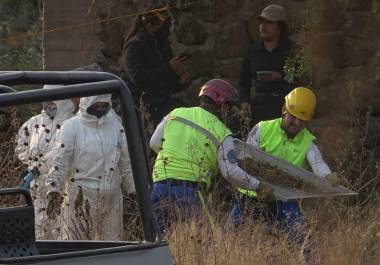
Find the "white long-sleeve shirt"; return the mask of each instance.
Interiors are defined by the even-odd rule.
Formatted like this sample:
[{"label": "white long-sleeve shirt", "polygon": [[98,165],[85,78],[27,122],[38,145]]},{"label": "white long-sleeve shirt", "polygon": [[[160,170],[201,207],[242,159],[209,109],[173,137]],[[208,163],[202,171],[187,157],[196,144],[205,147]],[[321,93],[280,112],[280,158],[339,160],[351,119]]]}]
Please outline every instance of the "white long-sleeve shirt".
[{"label": "white long-sleeve shirt", "polygon": [[[331,171],[329,167],[325,162],[322,157],[321,153],[318,147],[313,142],[312,145],[311,143],[307,152],[307,160],[314,174],[319,177],[325,177],[330,174],[331,174]],[[260,127],[258,123],[251,131],[248,136],[247,141],[247,143],[258,147],[260,146]]]},{"label": "white long-sleeve shirt", "polygon": [[[218,163],[219,169],[223,177],[233,185],[242,188],[251,190],[255,190],[258,188],[260,181],[256,178],[250,175],[240,168],[237,162],[235,153],[234,148],[234,144],[233,139],[230,135],[224,139],[223,143],[219,146],[217,155],[218,159]],[[162,141],[164,134],[164,130],[167,124],[168,116],[166,116],[160,123],[157,127],[154,133],[151,138],[150,143],[151,150],[152,148],[157,154],[162,147]]]}]

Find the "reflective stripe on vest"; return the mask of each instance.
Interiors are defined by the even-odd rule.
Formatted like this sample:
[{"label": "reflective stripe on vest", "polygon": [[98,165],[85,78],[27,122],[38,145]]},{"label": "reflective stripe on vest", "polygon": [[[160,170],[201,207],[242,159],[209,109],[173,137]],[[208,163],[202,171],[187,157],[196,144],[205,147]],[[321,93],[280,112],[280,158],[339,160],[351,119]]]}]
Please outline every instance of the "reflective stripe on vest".
[{"label": "reflective stripe on vest", "polygon": [[210,132],[203,128],[191,121],[181,117],[173,116],[169,116],[170,121],[171,120],[175,120],[180,122],[197,130],[207,136],[210,141],[218,148],[220,144],[219,140],[212,134]]},{"label": "reflective stripe on vest", "polygon": [[211,181],[211,177],[215,175],[218,171],[217,152],[219,146],[227,136],[231,135],[230,130],[213,114],[199,107],[192,108],[179,108],[172,111],[169,115],[164,131],[162,147],[157,156],[153,170],[153,181],[155,182],[167,179],[174,179],[191,181],[196,182],[205,182],[209,188]]},{"label": "reflective stripe on vest", "polygon": [[241,188],[237,188],[240,193],[245,195],[246,196],[253,198],[257,198],[257,192],[252,190],[248,190]]},{"label": "reflective stripe on vest", "polygon": [[[267,121],[263,121],[259,123],[260,141],[260,149],[275,157],[285,160],[295,166],[302,167],[307,167],[307,152],[311,143],[316,139],[306,128],[297,134],[293,139],[289,139],[284,131],[281,127],[282,122],[282,118],[273,120]],[[256,192],[242,189],[237,189],[242,193],[250,197],[257,197]]]}]

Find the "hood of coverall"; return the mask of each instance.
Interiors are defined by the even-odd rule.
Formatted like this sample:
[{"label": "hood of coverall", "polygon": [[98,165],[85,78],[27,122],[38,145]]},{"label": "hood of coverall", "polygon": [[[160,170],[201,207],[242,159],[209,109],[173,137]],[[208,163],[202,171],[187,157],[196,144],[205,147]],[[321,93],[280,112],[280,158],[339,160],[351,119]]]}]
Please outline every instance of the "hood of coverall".
[{"label": "hood of coverall", "polygon": [[[80,110],[79,109],[80,115],[80,116],[88,122],[94,122],[99,124],[103,123],[106,116],[112,111],[112,106],[111,97],[110,93],[105,95],[100,95],[88,97],[85,97],[81,98],[79,106]],[[97,117],[88,113],[87,112],[87,108],[98,102],[102,102],[109,103],[110,105],[110,111],[105,115],[98,119]]]},{"label": "hood of coverall", "polygon": [[[55,113],[54,119],[59,119],[63,117],[65,117],[69,114],[73,114],[74,110],[75,110],[75,106],[71,99],[67,99],[63,100],[53,101],[56,105],[57,109],[56,115]],[[61,88],[64,85],[44,85],[43,89]],[[42,114],[48,115],[47,114],[44,109],[41,111],[41,115]]]}]

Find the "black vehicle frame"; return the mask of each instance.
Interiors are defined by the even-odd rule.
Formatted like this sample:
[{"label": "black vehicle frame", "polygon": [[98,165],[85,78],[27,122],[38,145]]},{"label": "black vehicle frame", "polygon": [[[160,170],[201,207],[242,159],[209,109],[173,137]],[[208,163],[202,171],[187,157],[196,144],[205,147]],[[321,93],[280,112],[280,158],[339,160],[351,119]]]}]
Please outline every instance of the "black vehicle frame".
[{"label": "black vehicle frame", "polygon": [[[150,200],[151,178],[150,164],[148,158],[145,138],[142,126],[136,111],[130,91],[125,83],[118,77],[112,74],[103,72],[80,72],[76,71],[66,72],[42,72],[25,71],[21,72],[0,72],[0,93],[5,93],[0,95],[0,107],[10,106],[88,96],[113,93],[119,97],[123,124],[126,131],[126,135],[136,189],[137,197],[141,215],[144,235],[144,242],[126,244],[122,242],[60,241],[43,241],[37,242],[40,248],[45,249],[45,255],[38,255],[29,257],[0,259],[0,263],[36,263],[61,260],[60,265],[66,258],[71,258],[116,253],[121,253],[130,251],[165,247],[166,257],[169,252],[166,242],[162,241],[153,216],[152,205]],[[16,92],[11,86],[18,85],[30,85],[32,84],[58,84],[66,86],[60,88],[44,89],[38,89]],[[117,264],[110,261],[106,261],[112,264]],[[144,262],[140,264],[150,264]]]}]

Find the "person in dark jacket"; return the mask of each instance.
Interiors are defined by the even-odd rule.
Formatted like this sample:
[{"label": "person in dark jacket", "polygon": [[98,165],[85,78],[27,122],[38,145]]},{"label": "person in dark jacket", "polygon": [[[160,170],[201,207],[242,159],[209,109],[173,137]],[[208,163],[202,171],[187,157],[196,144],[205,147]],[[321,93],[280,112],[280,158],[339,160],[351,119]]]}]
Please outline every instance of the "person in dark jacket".
[{"label": "person in dark jacket", "polygon": [[124,57],[122,60],[123,67],[127,76],[127,83],[130,87],[134,95],[135,101],[142,99],[145,109],[149,114],[154,127],[160,122],[163,117],[176,107],[183,106],[183,104],[173,97],[173,94],[185,89],[191,82],[189,73],[185,70],[184,65],[185,57],[173,56],[168,38],[170,33],[171,23],[170,18],[164,18],[158,13],[145,13],[136,17],[134,25],[126,38],[124,50]]},{"label": "person in dark jacket", "polygon": [[[283,99],[291,90],[289,84],[284,78],[283,68],[286,60],[289,55],[293,45],[288,37],[287,26],[285,20],[285,11],[283,7],[278,5],[268,5],[261,13],[259,18],[260,22],[259,27],[260,39],[254,42],[247,50],[242,62],[238,87],[243,109],[252,116],[254,124],[260,121],[273,119],[281,115],[280,110],[284,103]],[[251,95],[252,79],[254,79],[255,95]]]}]

